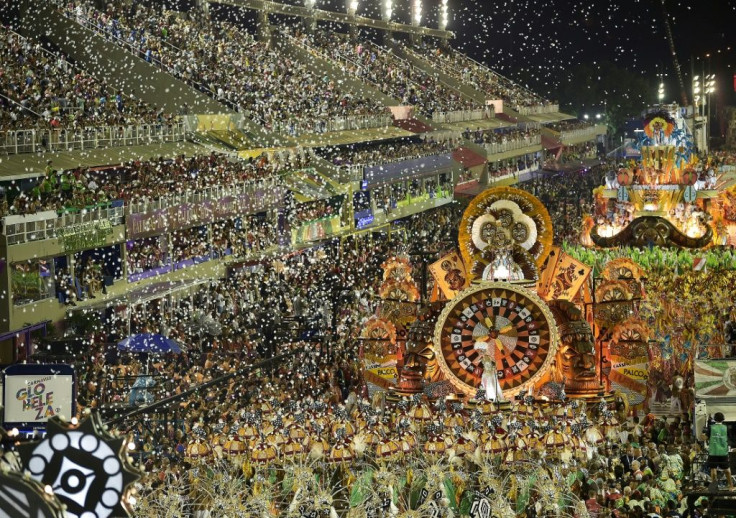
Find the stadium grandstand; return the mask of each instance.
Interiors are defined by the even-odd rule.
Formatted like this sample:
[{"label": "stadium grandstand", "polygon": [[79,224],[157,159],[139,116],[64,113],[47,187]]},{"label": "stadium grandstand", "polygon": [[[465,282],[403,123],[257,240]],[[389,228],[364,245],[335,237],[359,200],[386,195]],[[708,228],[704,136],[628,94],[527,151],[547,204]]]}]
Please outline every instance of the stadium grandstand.
[{"label": "stadium grandstand", "polygon": [[534,177],[546,164],[570,152],[595,157],[597,140],[607,129],[559,112],[558,106],[453,49],[450,31],[391,21],[286,4],[265,13],[254,2],[199,3],[185,7],[156,3],[80,1],[24,2],[8,13],[2,31],[3,74],[0,80],[0,165],[3,265],[2,331],[9,337],[0,348],[0,363],[11,363],[34,354],[28,329],[63,320],[70,307],[135,304],[137,292],[146,298],[171,297],[172,286],[185,292],[193,283],[225,276],[232,265],[313,246],[359,232],[384,231],[390,223],[471,195],[492,184],[511,184]]},{"label": "stadium grandstand", "polygon": [[593,159],[605,127],[559,112],[559,106],[452,48],[452,33],[446,30],[446,11],[438,28],[424,27],[417,15],[408,24],[385,15],[380,20],[356,15],[354,7],[340,13],[299,5],[249,0],[183,3],[24,0],[6,11],[0,35],[0,112],[1,264],[0,288],[6,295],[0,302],[0,364],[10,364],[45,353],[37,337],[48,332],[65,333],[58,325],[84,309],[96,310],[101,317],[158,300],[171,304],[207,281],[221,279],[275,258],[352,236],[391,232],[410,217],[472,195],[491,185],[512,185],[535,177],[567,155]]}]

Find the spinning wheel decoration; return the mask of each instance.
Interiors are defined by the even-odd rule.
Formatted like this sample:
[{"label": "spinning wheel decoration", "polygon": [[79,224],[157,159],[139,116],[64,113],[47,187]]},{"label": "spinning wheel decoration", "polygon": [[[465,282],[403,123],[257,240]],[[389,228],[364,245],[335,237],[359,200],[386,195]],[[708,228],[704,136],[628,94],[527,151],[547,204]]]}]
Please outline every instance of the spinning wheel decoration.
[{"label": "spinning wheel decoration", "polygon": [[474,199],[466,209],[460,225],[459,234],[460,251],[466,265],[471,265],[475,256],[479,253],[488,250],[507,249],[511,250],[518,246],[530,254],[539,269],[549,253],[552,244],[553,230],[552,221],[545,207],[536,197],[525,191],[509,187],[499,187],[486,190]]},{"label": "spinning wheel decoration", "polygon": [[557,329],[551,312],[544,302],[534,293],[521,287],[503,283],[491,282],[472,287],[462,292],[444,308],[435,328],[434,345],[441,371],[456,389],[470,396],[475,395],[480,386],[483,370],[482,355],[491,353],[494,347],[498,380],[506,398],[518,394],[534,383],[548,367],[554,358],[558,339]]},{"label": "spinning wheel decoration", "polygon": [[112,436],[104,430],[98,414],[93,414],[76,427],[69,426],[57,418],[48,419],[48,436],[40,442],[23,444],[18,447],[23,466],[30,477],[44,485],[49,485],[55,494],[66,507],[68,517],[101,518],[113,516],[127,516],[125,505],[128,487],[140,477],[128,464],[123,449],[124,440]]}]

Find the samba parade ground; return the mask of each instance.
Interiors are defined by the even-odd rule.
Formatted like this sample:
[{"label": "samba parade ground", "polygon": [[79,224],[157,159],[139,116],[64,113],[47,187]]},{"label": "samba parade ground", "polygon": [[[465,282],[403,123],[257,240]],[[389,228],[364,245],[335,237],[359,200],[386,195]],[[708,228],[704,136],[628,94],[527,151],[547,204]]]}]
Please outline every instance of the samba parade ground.
[{"label": "samba parade ground", "polygon": [[[677,55],[697,52],[682,35],[682,5],[671,15],[664,0],[650,13],[639,1],[619,27],[613,6],[582,6],[562,19],[532,2],[512,1],[509,6],[401,0],[370,6],[354,0],[339,8],[310,0],[283,3],[254,0],[132,2],[22,0],[0,3],[0,205],[0,318],[0,517],[393,518],[695,518],[736,515],[734,432],[736,403],[736,111],[729,83],[734,59],[729,46],[681,64]],[[646,70],[612,34],[643,31],[662,43],[643,46],[661,63]],[[541,22],[528,21],[534,41],[511,34],[538,13]],[[541,58],[550,69],[546,77],[534,67]]]}]

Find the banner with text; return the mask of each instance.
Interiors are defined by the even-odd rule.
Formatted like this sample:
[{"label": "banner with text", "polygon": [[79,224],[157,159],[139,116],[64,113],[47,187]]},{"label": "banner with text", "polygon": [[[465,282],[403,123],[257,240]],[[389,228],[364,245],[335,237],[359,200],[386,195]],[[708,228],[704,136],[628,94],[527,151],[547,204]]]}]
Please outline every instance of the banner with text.
[{"label": "banner with text", "polygon": [[6,369],[3,374],[3,395],[4,423],[34,425],[38,423],[44,423],[51,417],[58,415],[70,418],[75,414],[75,404],[74,387],[75,377],[73,367],[66,365],[55,364],[51,365],[14,365]]},{"label": "banner with text", "polygon": [[163,209],[154,210],[143,213],[130,214],[126,218],[127,239],[134,239],[159,234],[170,231],[208,223],[221,219],[259,212],[282,205],[286,189],[282,187],[274,187],[268,190],[258,188],[252,192],[223,197],[217,200],[205,200],[195,203],[183,204]]}]

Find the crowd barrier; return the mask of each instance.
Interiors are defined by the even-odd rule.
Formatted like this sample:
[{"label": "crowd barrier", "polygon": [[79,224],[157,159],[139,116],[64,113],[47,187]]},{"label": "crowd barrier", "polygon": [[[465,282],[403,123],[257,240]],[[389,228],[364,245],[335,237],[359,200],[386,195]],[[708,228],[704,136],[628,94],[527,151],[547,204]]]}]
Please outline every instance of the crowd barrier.
[{"label": "crowd barrier", "polygon": [[436,123],[450,123],[472,121],[492,118],[495,117],[495,112],[491,106],[486,110],[481,109],[475,110],[463,110],[447,112],[434,112],[432,116],[432,121]]},{"label": "crowd barrier", "polygon": [[229,196],[252,195],[258,191],[269,192],[275,191],[281,184],[279,177],[271,177],[225,186],[218,186],[207,188],[197,192],[178,195],[165,196],[152,200],[129,202],[125,211],[126,215],[142,214],[187,205],[195,205],[201,202],[219,200]]},{"label": "crowd barrier", "polygon": [[294,121],[275,121],[271,122],[261,121],[263,125],[275,133],[297,137],[302,134],[323,133],[351,130],[357,130],[390,127],[394,121],[390,114],[382,115],[351,116],[334,118],[324,120]]},{"label": "crowd barrier", "polygon": [[521,149],[533,145],[541,145],[541,135],[535,135],[533,137],[498,143],[487,143],[483,145],[486,151],[489,155],[494,154]]},{"label": "crowd barrier", "polygon": [[183,122],[179,121],[171,123],[163,123],[122,126],[103,126],[74,129],[61,128],[57,129],[39,129],[13,130],[0,132],[0,152],[10,154],[80,150],[160,143],[183,142],[186,137],[186,129]]},{"label": "crowd barrier", "polygon": [[559,104],[548,104],[546,105],[519,106],[516,107],[516,109],[520,115],[535,115],[540,114],[559,113]]},{"label": "crowd barrier", "polygon": [[3,217],[3,234],[7,239],[7,244],[11,245],[57,237],[59,230],[97,221],[109,221],[111,226],[123,224],[124,206],[122,200],[113,202],[79,210],[67,210],[60,214],[55,211],[45,211],[27,215],[12,215]]}]

